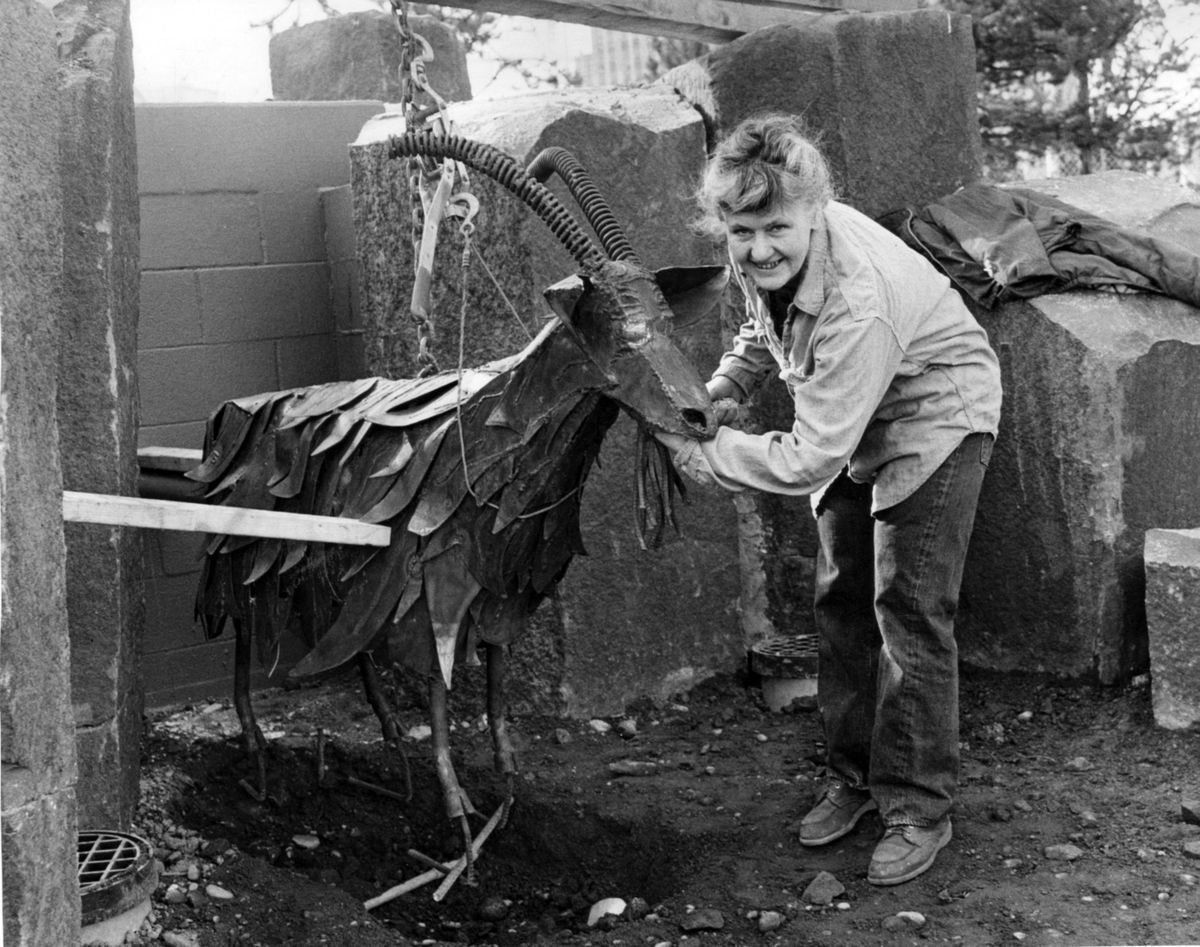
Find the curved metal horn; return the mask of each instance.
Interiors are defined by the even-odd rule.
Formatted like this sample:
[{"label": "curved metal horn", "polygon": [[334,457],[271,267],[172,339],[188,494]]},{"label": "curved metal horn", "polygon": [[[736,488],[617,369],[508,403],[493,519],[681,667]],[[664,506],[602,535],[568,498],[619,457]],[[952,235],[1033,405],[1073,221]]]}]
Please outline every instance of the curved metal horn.
[{"label": "curved metal horn", "polygon": [[541,151],[526,168],[526,173],[543,184],[554,172],[558,173],[583,211],[588,222],[596,232],[610,259],[641,263],[629,240],[624,229],[615,217],[605,196],[599,191],[586,170],[573,154],[562,147],[552,146]]},{"label": "curved metal horn", "polygon": [[584,270],[595,270],[605,261],[605,256],[558,198],[540,182],[526,173],[510,156],[489,145],[453,135],[435,134],[429,131],[417,131],[390,138],[389,157],[393,159],[403,157],[432,157],[455,160],[487,175],[520,199],[541,218]]}]

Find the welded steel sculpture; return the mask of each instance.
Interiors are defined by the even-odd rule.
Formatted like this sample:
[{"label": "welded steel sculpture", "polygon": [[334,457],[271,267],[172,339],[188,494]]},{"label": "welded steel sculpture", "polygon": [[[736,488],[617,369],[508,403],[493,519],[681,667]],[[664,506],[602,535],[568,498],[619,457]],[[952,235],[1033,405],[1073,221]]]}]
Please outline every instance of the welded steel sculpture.
[{"label": "welded steel sculpture", "polygon": [[[555,150],[524,171],[500,151],[458,138],[417,132],[391,140],[391,157],[427,155],[456,160],[495,178],[543,218],[578,262],[579,273],[546,291],[556,316],[522,352],[482,367],[402,380],[371,378],[253,396],[227,402],[210,417],[203,463],[188,475],[207,485],[210,503],[348,517],[391,527],[392,544],[382,549],[227,536],[211,537],[196,606],[208,636],[217,636],[230,618],[237,635],[235,702],[249,750],[260,758],[265,742],[250,708],[248,668],[253,640],[267,661],[290,629],[311,647],[292,675],[311,675],[357,658],[386,736],[397,735],[380,693],[370,652],[410,666],[429,676],[434,753],[447,813],[461,824],[469,852],[468,815],[475,811],[451,764],[446,699],[455,663],[477,663],[477,647],[486,651],[489,719],[497,769],[511,780],[517,764],[505,724],[502,684],[506,649],[582,547],[579,519],[582,487],[620,406],[645,429],[705,437],[715,429],[710,402],[698,373],[669,338],[675,321],[692,321],[712,307],[726,284],[724,267],[695,267],[649,272],[637,261],[623,233],[567,153]],[[644,435],[640,447],[640,515],[653,537],[671,517],[670,495],[681,484],[658,444]],[[563,175],[602,241],[599,247],[539,179],[556,170]]]}]

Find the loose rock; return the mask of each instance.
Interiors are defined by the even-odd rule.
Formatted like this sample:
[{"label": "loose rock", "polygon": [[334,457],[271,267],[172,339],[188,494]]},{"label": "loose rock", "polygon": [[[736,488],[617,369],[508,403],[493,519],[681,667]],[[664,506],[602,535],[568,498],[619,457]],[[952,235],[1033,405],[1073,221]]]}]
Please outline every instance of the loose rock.
[{"label": "loose rock", "polygon": [[191,931],[183,932],[167,931],[162,934],[162,940],[166,947],[200,947],[199,942],[199,933]]},{"label": "loose rock", "polygon": [[1185,800],[1181,805],[1181,816],[1184,822],[1193,824],[1200,825],[1200,799]]},{"label": "loose rock", "polygon": [[652,776],[659,770],[657,764],[651,761],[619,760],[608,764],[608,771],[612,774],[618,776]]},{"label": "loose rock", "polygon": [[478,908],[477,912],[480,919],[492,922],[501,920],[508,915],[511,904],[508,900],[497,896],[491,896],[484,899]]},{"label": "loose rock", "polygon": [[629,738],[637,735],[638,729],[636,721],[630,718],[624,718],[618,722],[617,727],[618,732],[623,736]]},{"label": "loose rock", "polygon": [[759,914],[758,921],[758,927],[759,931],[764,933],[776,930],[782,926],[785,920],[785,916],[781,913],[776,911],[764,911]]},{"label": "loose rock", "polygon": [[589,721],[589,726],[594,732],[602,734],[610,732],[612,728],[610,724],[602,719],[597,718]]},{"label": "loose rock", "polygon": [[639,920],[646,917],[650,912],[650,907],[647,901],[643,898],[635,896],[629,898],[627,909],[629,917],[633,920]]},{"label": "loose rock", "polygon": [[1189,858],[1200,860],[1200,840],[1194,840],[1183,843],[1183,854]]},{"label": "loose rock", "polygon": [[605,917],[610,915],[619,916],[625,912],[627,904],[623,899],[614,897],[602,899],[594,903],[589,911],[587,923],[588,927],[595,927]]},{"label": "loose rock", "polygon": [[723,929],[725,922],[722,913],[716,909],[707,908],[697,910],[686,915],[679,922],[680,930],[687,932],[692,932]]},{"label": "loose rock", "polygon": [[1083,851],[1075,845],[1067,844],[1058,844],[1045,847],[1043,854],[1046,858],[1051,860],[1074,861],[1083,856]]},{"label": "loose rock", "polygon": [[803,891],[802,898],[807,903],[817,905],[829,905],[836,898],[844,893],[845,889],[841,882],[831,873],[821,870]]},{"label": "loose rock", "polygon": [[297,834],[292,837],[293,843],[302,848],[308,850],[314,850],[320,846],[320,839],[314,835],[308,834]]},{"label": "loose rock", "polygon": [[205,888],[205,892],[208,897],[214,900],[223,901],[232,900],[234,896],[229,890],[215,884],[208,884]]}]

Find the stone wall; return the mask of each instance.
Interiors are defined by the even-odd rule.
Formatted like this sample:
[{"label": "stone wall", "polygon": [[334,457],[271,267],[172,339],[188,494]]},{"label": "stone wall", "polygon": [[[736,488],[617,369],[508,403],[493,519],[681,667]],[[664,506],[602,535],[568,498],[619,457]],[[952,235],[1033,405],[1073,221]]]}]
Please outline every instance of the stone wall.
[{"label": "stone wall", "polygon": [[[1038,671],[1056,676],[1114,683],[1148,668],[1143,541],[1147,529],[1186,529],[1200,523],[1196,460],[1200,455],[1200,312],[1185,303],[1153,295],[1117,295],[1080,291],[1007,304],[979,316],[1001,360],[1005,397],[1000,434],[984,487],[964,583],[959,635],[963,661],[989,669]],[[1126,171],[1023,184],[1120,225],[1169,240],[1200,254],[1200,204],[1184,189]]]},{"label": "stone wall", "polygon": [[[140,446],[201,449],[206,416],[226,398],[361,375],[362,338],[350,310],[355,280],[348,263],[349,203],[336,192],[349,181],[348,147],[368,117],[383,108],[378,102],[219,104],[215,105],[140,105],[136,109],[142,246],[141,303],[138,361],[141,413]],[[232,679],[232,642],[229,635],[208,644],[192,620],[202,538],[195,534],[147,530],[145,674],[148,705],[229,693]],[[143,490],[178,492],[153,494],[179,498],[183,480],[167,475],[143,477]],[[281,675],[296,656],[285,654],[278,671]],[[265,670],[256,667],[258,684],[266,680]]]},{"label": "stone wall", "polygon": [[0,330],[3,336],[3,392],[0,398],[0,488],[3,516],[0,676],[0,742],[3,758],[0,804],[3,839],[3,942],[11,947],[77,944],[81,916],[76,883],[76,752],[70,700],[71,680],[56,394],[58,379],[59,324],[62,310],[63,193],[59,170],[59,89],[54,16],[33,0],[11,0],[0,5],[0,102],[0,167]]},{"label": "stone wall", "polygon": [[[127,3],[114,0],[72,0],[54,7],[59,26],[61,163],[64,187],[63,309],[60,322],[58,412],[64,487],[69,490],[131,496],[136,489],[138,273],[137,159],[133,119],[132,41]],[[141,652],[143,625],[140,530],[72,523],[66,527],[68,608],[71,620],[72,696],[77,728],[79,771],[79,820],[86,827],[128,828],[137,802],[142,705]]]},{"label": "stone wall", "polygon": [[[658,552],[640,550],[633,530],[632,425],[623,420],[610,433],[584,495],[581,532],[590,555],[574,560],[556,596],[539,609],[524,639],[514,646],[509,680],[514,708],[580,716],[619,712],[634,697],[679,694],[713,672],[741,667],[747,650],[737,612],[738,585],[736,515],[725,493],[694,488],[692,505],[681,509],[681,537]],[[699,116],[668,87],[650,89],[565,91],[454,106],[451,113],[460,134],[498,147],[523,167],[546,146],[563,145],[575,155],[609,199],[640,257],[651,267],[712,262],[713,248],[690,232],[691,194],[705,159],[705,131]],[[515,316],[474,254],[465,278],[467,320],[464,363],[471,365],[519,350],[550,314],[541,290],[576,270],[571,258],[533,213],[481,173],[472,171],[471,186],[481,202],[474,242],[515,310]],[[415,373],[417,334],[408,316],[413,268],[405,162],[387,160],[386,136],[397,129],[397,119],[372,121],[352,150],[354,200],[369,367],[373,373],[401,376]],[[433,293],[437,338],[433,351],[443,369],[458,363],[459,317],[465,280],[459,266],[462,243],[452,224],[442,229]],[[722,347],[716,316],[684,347],[705,372],[712,369]],[[555,178],[550,185],[571,207],[575,204]]]}]

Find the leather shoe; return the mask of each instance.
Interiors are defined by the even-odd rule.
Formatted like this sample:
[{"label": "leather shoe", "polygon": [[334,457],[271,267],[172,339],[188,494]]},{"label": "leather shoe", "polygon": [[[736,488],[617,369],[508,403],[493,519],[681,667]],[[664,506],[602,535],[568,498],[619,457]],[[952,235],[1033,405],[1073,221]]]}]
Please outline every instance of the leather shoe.
[{"label": "leather shoe", "polygon": [[836,780],[828,783],[819,801],[803,818],[800,825],[799,840],[802,845],[812,847],[827,844],[848,834],[865,814],[876,809],[877,805],[866,790],[853,788],[843,781]]},{"label": "leather shoe", "polygon": [[929,869],[933,864],[938,852],[950,842],[952,835],[951,821],[948,817],[929,827],[908,825],[890,826],[874,851],[868,872],[868,881],[875,885],[895,885],[911,880]]}]

